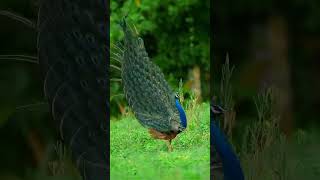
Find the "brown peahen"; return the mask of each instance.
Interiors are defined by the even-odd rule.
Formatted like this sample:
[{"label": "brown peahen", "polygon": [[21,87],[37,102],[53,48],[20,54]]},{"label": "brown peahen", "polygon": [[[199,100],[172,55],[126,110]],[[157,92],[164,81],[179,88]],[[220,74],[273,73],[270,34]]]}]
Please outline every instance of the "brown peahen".
[{"label": "brown peahen", "polygon": [[180,103],[178,95],[175,94],[169,86],[165,79],[163,74],[158,66],[153,63],[149,58],[145,48],[143,40],[129,27],[124,17],[121,23],[120,23],[124,33],[123,49],[121,55],[121,75],[124,93],[129,105],[130,106],[141,125],[149,129],[149,132],[153,138],[165,140],[168,142],[169,151],[172,151],[172,147],[171,142],[180,132],[184,131],[187,126],[187,121],[185,113]]},{"label": "brown peahen", "polygon": [[39,62],[44,78],[44,91],[50,105],[53,118],[55,120],[64,144],[70,148],[72,152],[72,156],[81,174],[83,180],[104,180],[108,178],[108,166],[109,162],[108,145],[109,141],[108,134],[108,119],[109,113],[108,102],[109,90],[108,63],[109,59],[107,54],[107,50],[109,46],[109,30],[108,0],[98,0],[94,1],[78,0],[41,0],[38,21],[38,54]]}]

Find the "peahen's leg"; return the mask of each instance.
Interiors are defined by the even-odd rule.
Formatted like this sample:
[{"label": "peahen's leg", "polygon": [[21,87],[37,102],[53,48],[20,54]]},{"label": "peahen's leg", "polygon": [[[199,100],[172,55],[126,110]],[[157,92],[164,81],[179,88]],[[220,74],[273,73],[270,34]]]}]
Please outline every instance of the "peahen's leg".
[{"label": "peahen's leg", "polygon": [[173,148],[171,143],[171,139],[167,141],[166,142],[168,147],[168,151],[171,152],[173,151]]}]

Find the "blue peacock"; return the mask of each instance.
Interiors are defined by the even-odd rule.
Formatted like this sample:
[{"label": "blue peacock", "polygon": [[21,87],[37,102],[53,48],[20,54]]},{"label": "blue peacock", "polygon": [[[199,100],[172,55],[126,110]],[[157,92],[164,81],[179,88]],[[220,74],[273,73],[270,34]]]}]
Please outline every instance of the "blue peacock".
[{"label": "blue peacock", "polygon": [[120,24],[124,33],[123,48],[121,55],[121,79],[124,93],[128,103],[141,125],[149,129],[149,132],[153,138],[158,139],[166,140],[169,151],[172,151],[171,141],[180,133],[186,129],[187,125],[187,120],[185,112],[180,102],[179,97],[176,93],[174,93],[166,81],[163,74],[158,66],[153,63],[149,58],[145,48],[143,40],[137,35],[127,23],[124,17]]},{"label": "blue peacock", "polygon": [[211,123],[210,127],[211,133],[211,142],[210,142],[212,149],[211,156],[213,159],[211,166],[214,179],[223,180],[221,179],[228,180],[244,180],[244,177],[240,163],[237,157],[227,139],[224,134],[220,129],[216,120],[217,117],[226,111],[222,108],[212,103],[211,108]]}]

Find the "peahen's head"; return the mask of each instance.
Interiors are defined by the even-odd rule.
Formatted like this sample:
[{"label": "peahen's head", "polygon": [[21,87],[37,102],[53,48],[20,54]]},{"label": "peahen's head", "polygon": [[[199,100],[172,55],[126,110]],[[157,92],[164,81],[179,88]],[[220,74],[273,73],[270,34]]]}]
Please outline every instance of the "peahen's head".
[{"label": "peahen's head", "polygon": [[187,127],[187,120],[185,112],[181,104],[180,103],[180,98],[178,94],[176,92],[175,97],[175,103],[177,110],[178,108],[180,119],[180,124],[178,132],[180,133],[181,132]]}]

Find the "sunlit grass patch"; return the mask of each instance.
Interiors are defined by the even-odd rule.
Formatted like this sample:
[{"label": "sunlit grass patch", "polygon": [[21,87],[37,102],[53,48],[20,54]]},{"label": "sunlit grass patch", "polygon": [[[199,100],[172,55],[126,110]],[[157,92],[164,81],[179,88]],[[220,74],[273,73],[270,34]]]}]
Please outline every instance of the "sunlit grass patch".
[{"label": "sunlit grass patch", "polygon": [[145,128],[144,129],[132,115],[127,116],[118,121],[112,121],[110,129],[110,156],[111,160],[110,165],[111,179],[173,179],[177,180],[182,179],[209,179],[210,171],[210,134],[209,126],[210,120],[209,105],[207,102],[200,105],[190,102],[186,110],[188,121],[188,128],[183,133],[179,134],[177,138],[173,140],[173,152],[168,152],[166,144],[164,141],[152,139]]}]

